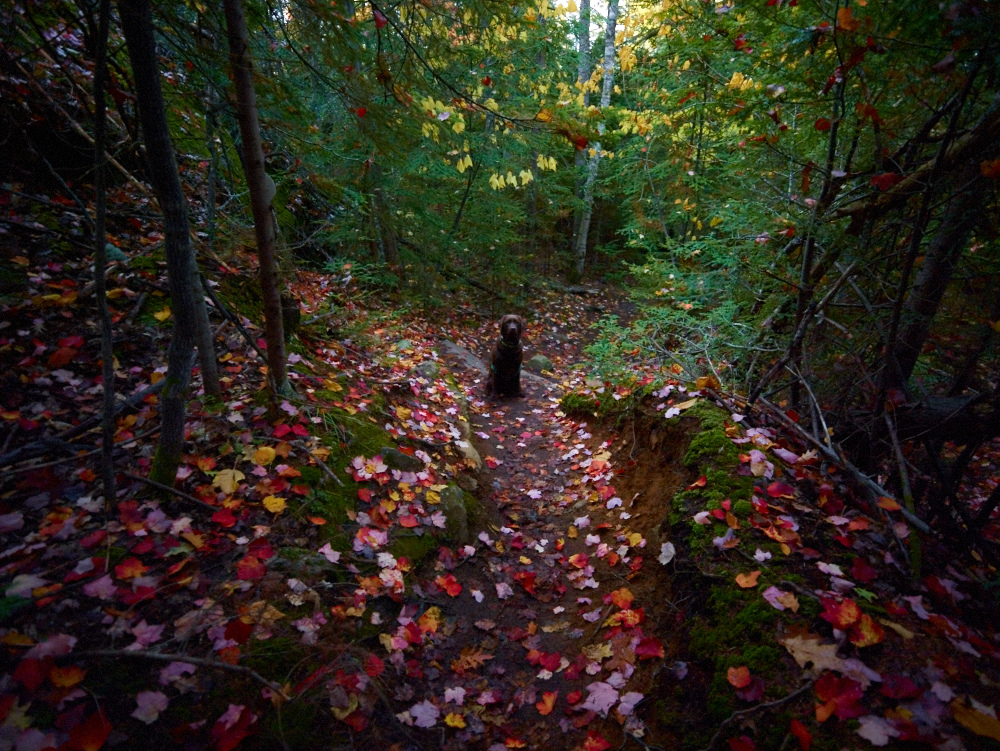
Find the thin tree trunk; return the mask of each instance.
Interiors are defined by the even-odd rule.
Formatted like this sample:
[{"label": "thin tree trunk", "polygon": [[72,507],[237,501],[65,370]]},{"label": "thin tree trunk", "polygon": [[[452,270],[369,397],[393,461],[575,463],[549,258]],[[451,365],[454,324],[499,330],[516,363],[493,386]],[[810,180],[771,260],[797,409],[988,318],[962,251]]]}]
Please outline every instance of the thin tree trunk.
[{"label": "thin tree trunk", "polygon": [[[578,84],[583,85],[589,80],[591,67],[590,20],[590,0],[581,0],[579,6],[579,15],[576,29],[578,58]],[[583,200],[583,191],[586,179],[583,177],[584,167],[587,163],[585,151],[581,150],[575,153],[575,166],[578,174],[575,189],[575,194],[579,200]],[[575,249],[579,235],[579,231],[583,213],[582,209],[577,209],[574,213],[572,233],[572,242]],[[589,106],[590,98],[590,90],[583,90],[583,103],[585,107]]]},{"label": "thin tree trunk", "polygon": [[269,370],[268,374],[274,396],[287,393],[290,389],[287,376],[279,281],[276,252],[276,228],[273,221],[272,202],[275,192],[273,180],[266,174],[253,80],[253,65],[249,49],[249,35],[241,0],[223,0],[227,29],[231,69],[237,99],[237,117],[240,128],[246,175],[255,227],[259,264],[259,278],[262,292]]},{"label": "thin tree trunk", "polygon": [[934,236],[927,249],[913,288],[903,308],[901,318],[905,325],[890,354],[898,367],[891,368],[890,377],[897,373],[902,386],[909,380],[940,304],[957,264],[963,253],[972,230],[981,219],[981,213],[990,187],[981,173],[978,159],[969,162],[957,177],[955,192]]},{"label": "thin tree trunk", "polygon": [[[589,229],[593,210],[594,191],[601,152],[601,142],[594,143],[595,154],[591,158],[584,187],[584,207],[575,246],[573,275],[575,280],[582,278],[586,260]],[[619,5],[618,0],[610,0],[608,7],[603,70],[603,81],[600,105],[602,110],[610,105],[610,96],[613,85],[615,58],[615,31]],[[599,132],[603,134],[603,123],[599,126]]]},{"label": "thin tree trunk", "polygon": [[168,356],[166,383],[161,401],[161,435],[151,471],[150,478],[164,484],[173,485],[183,449],[186,403],[191,374],[191,355],[194,347],[198,316],[207,316],[203,300],[195,294],[197,265],[190,235],[186,202],[179,177],[162,94],[153,29],[150,0],[119,0],[119,10],[133,72],[150,180],[164,215],[164,244],[174,325]]},{"label": "thin tree trunk", "polygon": [[95,296],[97,301],[102,335],[102,376],[103,402],[101,471],[105,502],[113,507],[116,502],[116,483],[114,463],[115,406],[113,332],[111,316],[107,301],[107,287],[105,275],[107,263],[106,238],[106,166],[105,151],[107,136],[106,105],[105,93],[107,78],[107,42],[110,12],[110,0],[100,0],[94,78],[94,144],[96,208],[94,226],[94,266]]}]

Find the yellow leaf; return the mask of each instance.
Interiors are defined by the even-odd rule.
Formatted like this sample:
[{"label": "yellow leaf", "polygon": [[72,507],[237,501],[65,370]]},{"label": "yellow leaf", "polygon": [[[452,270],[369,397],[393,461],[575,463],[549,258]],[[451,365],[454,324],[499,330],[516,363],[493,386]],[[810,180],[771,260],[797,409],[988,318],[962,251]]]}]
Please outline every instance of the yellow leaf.
[{"label": "yellow leaf", "polygon": [[1000,334],[1000,320],[993,322],[990,324],[994,331],[995,331]]},{"label": "yellow leaf", "polygon": [[957,697],[951,703],[954,719],[960,724],[977,735],[988,737],[1000,742],[1000,722],[995,718],[969,707]]},{"label": "yellow leaf", "polygon": [[261,446],[256,449],[253,456],[253,460],[256,464],[264,466],[268,465],[273,462],[276,456],[276,452],[275,449],[267,446]]},{"label": "yellow leaf", "polygon": [[284,511],[287,505],[285,499],[281,497],[271,495],[273,496],[268,496],[263,499],[263,505],[268,511],[275,514],[279,514]]},{"label": "yellow leaf", "polygon": [[245,475],[237,469],[226,469],[217,473],[213,481],[213,487],[217,488],[224,493],[231,494],[236,491],[241,480],[245,479]]},{"label": "yellow leaf", "polygon": [[153,315],[158,321],[163,322],[170,318],[171,314],[171,310],[169,306],[168,306],[153,314]]},{"label": "yellow leaf", "polygon": [[450,727],[461,729],[466,727],[466,724],[462,715],[453,712],[446,715],[445,722]]}]

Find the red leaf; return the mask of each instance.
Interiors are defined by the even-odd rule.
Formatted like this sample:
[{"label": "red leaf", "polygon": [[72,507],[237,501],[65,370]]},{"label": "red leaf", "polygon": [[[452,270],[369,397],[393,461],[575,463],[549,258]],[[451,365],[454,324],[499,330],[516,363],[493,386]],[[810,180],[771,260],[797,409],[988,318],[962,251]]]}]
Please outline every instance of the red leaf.
[{"label": "red leaf", "polygon": [[820,117],[816,120],[814,124],[815,129],[819,131],[827,131],[831,129],[832,125],[831,121],[827,118]]},{"label": "red leaf", "polygon": [[705,487],[707,483],[707,479],[706,475],[702,475],[694,482],[689,485],[687,489],[693,489]]},{"label": "red leaf", "polygon": [[377,677],[383,673],[385,669],[385,665],[383,661],[374,654],[370,654],[365,662],[364,668],[367,675],[373,678]]},{"label": "red leaf", "polygon": [[552,653],[542,653],[539,659],[539,664],[545,669],[551,672],[555,672],[561,663],[562,656],[560,652],[556,652]]},{"label": "red leaf", "polygon": [[112,726],[105,716],[101,708],[85,721],[72,729],[69,739],[63,748],[70,749],[74,751],[98,751],[104,744],[111,732]]},{"label": "red leaf", "polygon": [[582,697],[582,691],[577,690],[568,694],[566,698],[568,704],[573,705],[579,702]]},{"label": "red leaf", "polygon": [[793,499],[795,496],[795,489],[785,483],[779,482],[772,482],[767,489],[769,495],[774,498],[782,498]]},{"label": "red leaf", "polygon": [[212,521],[218,523],[224,528],[228,528],[234,526],[237,521],[231,510],[227,508],[213,513],[212,517]]},{"label": "red leaf", "polygon": [[873,567],[869,563],[865,558],[859,556],[853,560],[851,571],[852,578],[863,584],[869,583],[879,576],[878,571]]},{"label": "red leaf", "polygon": [[115,567],[115,573],[118,578],[123,579],[128,579],[140,576],[149,570],[143,563],[134,557],[130,557]]},{"label": "red leaf", "polygon": [[412,528],[417,527],[419,523],[417,519],[414,515],[402,515],[398,517],[400,525],[407,528]]},{"label": "red leaf", "polygon": [[274,549],[266,538],[261,537],[256,539],[249,544],[248,549],[248,553],[252,555],[261,561],[270,559],[274,554]]},{"label": "red leaf", "polygon": [[753,676],[747,686],[734,692],[740,699],[747,702],[756,702],[760,700],[764,692],[764,684],[762,679],[757,676]]},{"label": "red leaf", "polygon": [[644,658],[664,658],[664,648],[662,642],[654,637],[646,637],[641,639],[635,648],[634,653],[637,657]]},{"label": "red leaf", "polygon": [[79,351],[71,347],[61,347],[49,356],[47,363],[50,368],[61,368],[71,362]]},{"label": "red leaf", "polygon": [[916,698],[922,693],[921,689],[910,679],[904,676],[890,674],[884,677],[882,686],[880,688],[880,693],[887,697],[897,699]]},{"label": "red leaf", "polygon": [[236,618],[227,623],[224,633],[226,639],[230,639],[234,641],[238,644],[245,644],[253,632],[253,625],[245,622],[240,618]]},{"label": "red leaf", "polygon": [[610,747],[610,743],[606,740],[597,732],[593,730],[590,730],[584,743],[584,747],[585,751],[604,751]]},{"label": "red leaf", "polygon": [[831,672],[827,672],[816,681],[815,688],[818,698],[824,703],[816,708],[817,720],[821,722],[827,719],[831,714],[835,714],[841,721],[858,717],[866,714],[867,710],[858,705],[857,701],[863,697],[863,690],[859,683],[849,678],[840,678]]},{"label": "red leaf", "polygon": [[33,692],[38,689],[45,680],[51,670],[52,659],[41,660],[33,658],[25,658],[19,663],[12,676],[15,681],[22,684],[28,692]]},{"label": "red leaf", "polygon": [[378,10],[374,10],[373,14],[375,22],[377,29],[381,29],[387,24],[388,20],[382,12]]},{"label": "red leaf", "polygon": [[897,173],[885,173],[874,176],[870,179],[870,184],[878,188],[882,191],[886,191],[903,180],[904,176]]},{"label": "red leaf", "polygon": [[796,719],[792,719],[790,727],[790,733],[798,739],[800,747],[800,751],[809,751],[813,737],[803,723]]},{"label": "red leaf", "polygon": [[731,751],[757,751],[757,747],[752,739],[745,735],[738,738],[727,739]]},{"label": "red leaf", "polygon": [[356,111],[359,118],[364,118],[367,113],[367,109],[364,107],[358,107]]},{"label": "red leaf", "polygon": [[253,720],[253,715],[248,707],[243,707],[237,720],[227,727],[225,721],[221,718],[217,720],[210,733],[214,743],[216,751],[232,751],[249,733],[249,727]]},{"label": "red leaf", "polygon": [[252,555],[248,555],[237,563],[237,579],[250,581],[263,578],[266,573],[266,569],[257,557]]},{"label": "red leaf", "polygon": [[362,488],[358,490],[358,495],[359,499],[367,503],[370,503],[372,499],[372,494],[371,489],[367,488]]},{"label": "red leaf", "polygon": [[80,542],[81,546],[85,548],[90,548],[102,542],[107,536],[107,530],[96,530],[83,538]]},{"label": "red leaf", "polygon": [[462,586],[456,579],[453,574],[450,573],[445,576],[440,576],[435,579],[435,583],[447,592],[451,597],[455,597],[462,592]]},{"label": "red leaf", "polygon": [[736,688],[743,688],[749,685],[751,681],[751,675],[749,669],[744,665],[739,667],[729,667],[727,674],[727,679],[730,684]]},{"label": "red leaf", "polygon": [[819,616],[826,620],[840,630],[845,630],[861,618],[861,612],[856,603],[850,599],[846,599],[841,602],[837,602],[834,598],[822,598],[821,603],[825,609]]}]

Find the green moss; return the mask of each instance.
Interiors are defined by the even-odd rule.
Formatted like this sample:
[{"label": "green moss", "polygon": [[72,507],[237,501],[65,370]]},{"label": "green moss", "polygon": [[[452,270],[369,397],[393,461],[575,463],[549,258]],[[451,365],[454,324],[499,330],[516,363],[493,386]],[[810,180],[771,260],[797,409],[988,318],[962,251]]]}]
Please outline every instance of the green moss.
[{"label": "green moss", "polygon": [[425,534],[421,536],[412,535],[400,536],[393,540],[388,551],[397,558],[406,557],[416,567],[424,558],[438,548],[438,541],[432,534]]},{"label": "green moss", "polygon": [[584,414],[592,415],[598,413],[598,401],[592,396],[571,392],[564,395],[560,401],[560,409],[569,416]]}]

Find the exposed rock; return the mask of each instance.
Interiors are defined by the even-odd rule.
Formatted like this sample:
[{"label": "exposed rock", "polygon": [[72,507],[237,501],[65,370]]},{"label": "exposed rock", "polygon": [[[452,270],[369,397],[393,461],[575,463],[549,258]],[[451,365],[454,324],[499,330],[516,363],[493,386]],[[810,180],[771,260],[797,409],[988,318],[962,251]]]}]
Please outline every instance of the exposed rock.
[{"label": "exposed rock", "polygon": [[466,474],[459,474],[456,478],[456,482],[462,489],[471,493],[477,489],[478,485],[478,481],[470,475]]},{"label": "exposed rock", "polygon": [[438,363],[432,360],[424,360],[415,367],[414,369],[417,374],[422,377],[429,380],[433,380],[439,377],[441,371]]},{"label": "exposed rock", "polygon": [[464,545],[469,543],[468,514],[465,503],[465,493],[458,485],[449,485],[440,493],[441,501],[441,509],[446,518],[446,535],[449,541],[457,545]]},{"label": "exposed rock", "polygon": [[525,364],[526,369],[534,372],[551,371],[553,368],[553,363],[548,357],[539,354],[532,357]]},{"label": "exposed rock", "polygon": [[483,464],[482,458],[478,451],[470,441],[466,440],[456,440],[454,444],[459,453],[464,459],[471,460],[474,469],[478,470],[482,468]]},{"label": "exposed rock", "polygon": [[383,447],[380,451],[383,460],[388,467],[402,471],[411,472],[418,472],[424,470],[424,462],[415,456],[411,456],[404,453],[397,449],[389,447]]}]

